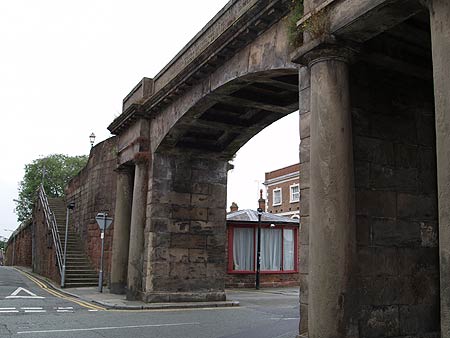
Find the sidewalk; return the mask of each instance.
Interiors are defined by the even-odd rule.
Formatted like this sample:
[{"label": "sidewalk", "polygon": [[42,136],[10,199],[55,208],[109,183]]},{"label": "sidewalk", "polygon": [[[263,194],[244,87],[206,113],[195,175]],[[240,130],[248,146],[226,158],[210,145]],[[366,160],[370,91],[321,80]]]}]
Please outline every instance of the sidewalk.
[{"label": "sidewalk", "polygon": [[132,301],[126,300],[126,295],[111,294],[108,288],[104,287],[102,293],[98,292],[98,287],[91,287],[63,289],[58,286],[52,281],[33,272],[29,268],[21,267],[16,268],[30,275],[44,283],[49,287],[63,294],[80,299],[86,302],[93,303],[104,307],[108,309],[133,310],[164,309],[201,308],[231,307],[239,306],[241,302],[260,300],[272,297],[278,295],[287,297],[298,296],[299,291],[298,287],[278,288],[270,288],[258,290],[252,289],[226,289],[227,301],[197,302],[161,303],[147,303],[140,301]]}]

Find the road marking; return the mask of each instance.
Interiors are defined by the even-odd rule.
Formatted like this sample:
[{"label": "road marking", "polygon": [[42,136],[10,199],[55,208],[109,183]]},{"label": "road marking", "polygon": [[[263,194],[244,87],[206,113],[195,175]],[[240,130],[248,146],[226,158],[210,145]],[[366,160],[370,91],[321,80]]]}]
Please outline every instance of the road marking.
[{"label": "road marking", "polygon": [[[4,297],[7,299],[44,299],[45,297],[38,296],[30,291],[21,287],[18,287],[10,296]],[[28,296],[21,296],[18,294],[22,292],[28,294]]]},{"label": "road marking", "polygon": [[28,334],[51,333],[73,332],[90,331],[97,331],[112,330],[125,329],[138,328],[161,327],[183,326],[194,325],[200,325],[200,322],[193,322],[191,323],[184,323],[162,324],[158,324],[138,325],[126,326],[96,327],[92,328],[70,329],[51,330],[31,331],[22,331],[16,333],[18,334]]},{"label": "road marking", "polygon": [[56,309],[63,310],[73,310],[73,307],[59,307]]},{"label": "road marking", "polygon": [[17,308],[13,307],[8,307],[4,308],[0,308],[0,310],[14,310]]},{"label": "road marking", "polygon": [[295,318],[287,318],[277,317],[273,317],[269,319],[274,320],[286,320],[284,321],[291,320],[300,320],[300,318],[299,317]]},{"label": "road marking", "polygon": [[44,313],[48,311],[45,310],[24,310],[25,313]]},{"label": "road marking", "polygon": [[88,312],[98,312],[98,310],[95,310],[89,309]]},{"label": "road marking", "polygon": [[57,313],[72,313],[75,311],[71,310],[57,310]]},{"label": "road marking", "polygon": [[18,271],[24,275],[29,279],[32,281],[47,292],[56,297],[62,299],[69,301],[70,301],[83,307],[88,309],[104,311],[106,310],[106,308],[89,303],[85,301],[80,300],[73,297],[70,297],[51,289],[45,284],[40,281],[31,275],[21,270],[17,269],[15,270]]},{"label": "road marking", "polygon": [[0,313],[17,313],[20,311],[16,310],[0,310]]},{"label": "road marking", "polygon": [[41,310],[44,308],[40,307],[21,307],[21,310]]}]

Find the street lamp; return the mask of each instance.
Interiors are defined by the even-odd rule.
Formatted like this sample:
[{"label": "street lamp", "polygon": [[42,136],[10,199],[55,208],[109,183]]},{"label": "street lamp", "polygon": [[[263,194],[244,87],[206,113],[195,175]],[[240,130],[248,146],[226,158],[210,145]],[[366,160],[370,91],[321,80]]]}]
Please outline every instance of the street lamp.
[{"label": "street lamp", "polygon": [[66,263],[67,249],[68,233],[69,215],[69,211],[74,209],[75,205],[75,203],[74,202],[70,202],[67,206],[66,211],[66,217],[65,236],[64,247],[63,264],[61,276],[61,287],[65,287],[65,281]]},{"label": "street lamp", "polygon": [[94,133],[91,133],[91,135],[89,137],[90,142],[91,146],[91,148],[93,147],[95,140],[96,137]]},{"label": "street lamp", "polygon": [[261,217],[263,212],[264,211],[260,208],[257,209],[258,221],[257,244],[257,259],[256,264],[257,262],[256,269],[256,278],[255,282],[256,290],[260,290],[260,273],[261,253]]}]

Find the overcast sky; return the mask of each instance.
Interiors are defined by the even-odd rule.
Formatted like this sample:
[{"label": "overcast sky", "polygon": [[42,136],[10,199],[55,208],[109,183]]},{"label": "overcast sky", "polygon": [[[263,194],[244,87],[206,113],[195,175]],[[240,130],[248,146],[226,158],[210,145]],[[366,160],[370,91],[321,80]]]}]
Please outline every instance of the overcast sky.
[{"label": "overcast sky", "polygon": [[[176,54],[228,1],[224,0],[157,1],[149,0],[82,0],[72,1],[50,0],[0,0],[0,109],[1,113],[0,220],[0,236],[10,237],[7,229],[13,230],[17,225],[13,199],[17,198],[17,186],[24,173],[24,166],[34,159],[54,153],[73,155],[87,154],[90,148],[89,136],[93,131],[97,136],[96,143],[111,136],[106,128],[112,120],[120,114],[122,100],[142,77],[154,77]],[[269,171],[298,162],[298,114],[294,113],[267,128],[251,140],[239,151],[234,163],[236,168],[229,174],[228,205],[235,200],[241,208],[256,208],[260,183],[264,180],[264,172]]]}]

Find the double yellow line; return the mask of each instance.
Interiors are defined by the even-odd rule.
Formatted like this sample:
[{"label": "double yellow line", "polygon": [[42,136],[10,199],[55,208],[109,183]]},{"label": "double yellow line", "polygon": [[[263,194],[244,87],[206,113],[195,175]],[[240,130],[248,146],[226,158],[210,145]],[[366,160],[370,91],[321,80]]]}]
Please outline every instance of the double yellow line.
[{"label": "double yellow line", "polygon": [[85,308],[92,310],[98,311],[102,311],[106,310],[106,308],[92,304],[88,302],[81,300],[71,296],[66,295],[50,288],[47,285],[28,273],[18,269],[15,269],[21,273],[36,284],[42,289],[49,293],[50,294],[58,298],[73,302]]}]

